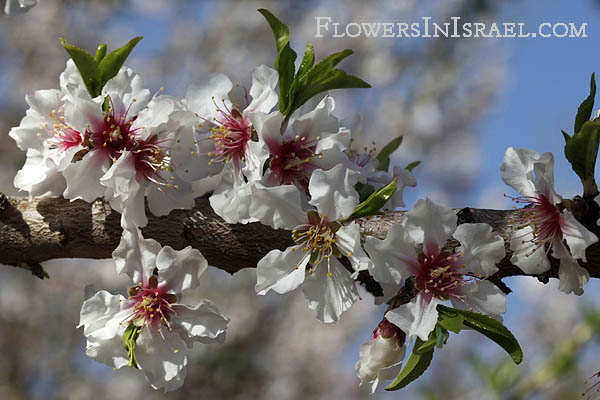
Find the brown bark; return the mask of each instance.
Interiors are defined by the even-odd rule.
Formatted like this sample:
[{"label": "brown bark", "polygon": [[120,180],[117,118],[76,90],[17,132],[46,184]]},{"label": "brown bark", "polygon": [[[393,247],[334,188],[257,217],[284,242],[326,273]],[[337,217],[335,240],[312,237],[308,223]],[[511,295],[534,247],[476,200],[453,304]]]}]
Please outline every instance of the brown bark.
[{"label": "brown bark", "polygon": [[[31,200],[21,197],[6,197],[0,194],[0,263],[28,268],[49,259],[60,258],[83,258],[98,259],[109,258],[119,242],[121,234],[120,215],[99,199],[92,204],[81,201],[70,201],[60,198],[38,198]],[[271,249],[283,249],[292,244],[290,232],[272,229],[259,223],[229,225],[215,215],[206,199],[198,198],[194,210],[174,210],[169,216],[161,217],[150,216],[148,226],[142,229],[145,236],[176,249],[180,249],[190,245],[203,253],[210,265],[232,273],[244,268],[252,268]],[[472,222],[484,222],[489,224],[507,240],[514,228],[508,222],[518,210],[457,209],[459,223]],[[401,221],[403,212],[390,212],[385,215],[366,218],[359,220],[363,237],[370,236],[384,238],[390,225]],[[507,290],[500,280],[507,276],[526,275],[510,262],[510,253],[507,242],[507,255],[498,266],[500,270],[489,279]],[[596,223],[598,211],[594,202],[579,201],[586,211],[579,217],[585,225],[600,237]],[[587,249],[588,262],[582,265],[589,270],[592,277],[600,277],[600,244],[596,244]],[[557,276],[558,263],[553,259],[551,270],[537,276],[542,282]],[[377,286],[364,273],[361,279],[367,286],[372,285],[371,292],[377,292]],[[447,246],[456,246],[451,241]]]}]

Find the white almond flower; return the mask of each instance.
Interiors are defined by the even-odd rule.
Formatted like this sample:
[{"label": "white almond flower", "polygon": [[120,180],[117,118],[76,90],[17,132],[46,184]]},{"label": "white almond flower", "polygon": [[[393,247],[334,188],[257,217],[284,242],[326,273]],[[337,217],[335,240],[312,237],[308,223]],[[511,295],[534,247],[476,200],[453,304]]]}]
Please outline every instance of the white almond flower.
[{"label": "white almond flower", "polygon": [[[112,254],[117,267],[117,272],[129,274],[134,284],[128,291],[129,296],[113,295],[106,291],[100,291],[83,303],[79,327],[83,326],[87,341],[86,353],[90,358],[118,369],[127,365],[141,369],[153,389],[175,390],[182,385],[186,374],[187,352],[195,342],[206,343],[222,343],[225,338],[225,332],[228,321],[209,300],[188,300],[197,297],[193,295],[207,266],[207,262],[199,251],[190,247],[177,251],[169,247],[161,247],[159,243],[151,239],[144,239],[138,228],[124,230],[120,245]],[[126,351],[125,343],[131,345]]]},{"label": "white almond flower", "polygon": [[[358,206],[358,195],[354,189],[356,181],[355,173],[341,165],[327,171],[319,170],[314,171],[308,185],[308,190],[311,196],[310,205],[315,207],[307,211],[302,206],[301,194],[295,186],[288,185],[266,188],[253,188],[250,214],[261,222],[277,229],[284,228],[292,231],[292,238],[296,244],[284,251],[272,250],[258,262],[256,291],[262,296],[271,290],[283,294],[293,290],[302,285],[302,289],[311,309],[317,310],[317,319],[323,322],[335,322],[358,298],[358,292],[354,281],[359,271],[367,269],[372,265],[360,245],[360,226],[354,222],[344,225],[338,222],[349,215]],[[343,256],[349,259],[353,272],[348,271],[338,258]]]},{"label": "white almond flower", "polygon": [[[501,236],[492,232],[492,228],[486,224],[464,224],[457,226],[457,217],[452,209],[438,205],[427,199],[420,199],[404,217],[401,224],[392,225],[384,241],[368,236],[364,247],[374,263],[374,267],[370,272],[376,281],[380,282],[385,289],[394,288],[386,293],[388,297],[399,289],[406,278],[413,276],[418,294],[412,301],[386,313],[385,317],[412,338],[416,336],[425,341],[436,325],[438,314],[436,307],[440,301],[450,300],[454,307],[472,309],[492,316],[498,319],[506,310],[505,295],[499,288],[485,278],[498,270],[496,265],[505,255],[504,242]],[[462,245],[454,251],[442,251],[443,247],[451,235]],[[421,243],[422,251],[416,251]]]},{"label": "white almond flower", "polygon": [[250,142],[258,140],[250,118],[251,114],[257,112],[270,112],[277,103],[279,97],[275,91],[279,76],[276,71],[262,64],[252,73],[252,85],[249,92],[240,95],[240,87],[235,88],[229,78],[222,74],[215,74],[200,82],[190,85],[183,101],[187,109],[195,115],[194,124],[195,136],[182,144],[180,148],[195,156],[187,159],[186,168],[191,171],[185,178],[194,181],[221,173],[225,165],[229,165],[236,181],[243,182],[242,169],[248,158],[252,159],[253,155],[248,146]]},{"label": "white almond flower", "polygon": [[[15,177],[14,184],[16,188],[28,192],[30,197],[36,197],[46,194],[61,195],[66,187],[66,183],[61,173],[72,161],[78,152],[83,150],[84,133],[69,126],[65,112],[66,98],[68,94],[66,87],[75,92],[86,89],[81,78],[77,79],[79,73],[70,59],[65,70],[60,76],[61,89],[38,90],[26,96],[26,101],[30,108],[26,111],[26,115],[21,121],[19,126],[11,129],[9,136],[14,139],[18,147],[26,152],[27,156],[25,164]],[[62,84],[69,81],[69,85]]]},{"label": "white almond flower", "polygon": [[577,259],[586,260],[585,249],[598,241],[597,237],[580,223],[563,204],[563,199],[554,190],[553,164],[554,160],[551,153],[540,154],[532,150],[509,147],[506,151],[500,170],[503,181],[521,194],[521,196],[512,199],[527,206],[519,210],[521,214],[511,222],[516,228],[510,243],[510,248],[514,253],[510,261],[528,274],[540,274],[550,269],[548,255],[552,249],[552,256],[560,260],[559,273],[559,289],[566,293],[583,294],[582,288],[589,280],[589,272],[578,264]]},{"label": "white almond flower", "polygon": [[108,81],[102,91],[102,95],[92,99],[72,93],[66,106],[67,124],[80,132],[84,132],[83,150],[78,153],[78,157],[66,167],[63,173],[67,182],[64,197],[72,200],[81,199],[90,202],[99,197],[104,197],[115,210],[122,213],[139,227],[147,224],[144,203],[144,199],[147,195],[150,211],[156,215],[167,215],[172,209],[193,207],[194,200],[190,184],[181,178],[183,171],[173,169],[175,162],[171,156],[171,150],[180,136],[191,135],[191,128],[186,129],[177,119],[181,107],[176,99],[166,96],[151,97],[140,77],[128,68],[122,68],[115,78]]},{"label": "white almond flower", "polygon": [[349,144],[350,136],[346,128],[340,127],[338,119],[333,115],[335,104],[333,98],[326,96],[312,111],[292,118],[285,132],[281,133],[281,124],[284,116],[277,111],[270,114],[258,113],[252,114],[251,118],[258,134],[258,143],[252,143],[253,147],[266,146],[268,159],[264,160],[264,172],[260,170],[262,175],[261,184],[267,187],[292,184],[308,195],[308,185],[312,172],[318,169],[327,170],[339,164],[343,164],[350,168],[352,164],[345,152]]},{"label": "white almond flower", "polygon": [[405,345],[406,334],[384,317],[373,333],[372,339],[368,342],[362,344],[360,348],[359,359],[356,364],[355,369],[357,375],[361,381],[360,385],[367,383],[371,384],[371,393],[374,393],[380,381],[394,379],[400,372],[405,355],[406,349]]}]

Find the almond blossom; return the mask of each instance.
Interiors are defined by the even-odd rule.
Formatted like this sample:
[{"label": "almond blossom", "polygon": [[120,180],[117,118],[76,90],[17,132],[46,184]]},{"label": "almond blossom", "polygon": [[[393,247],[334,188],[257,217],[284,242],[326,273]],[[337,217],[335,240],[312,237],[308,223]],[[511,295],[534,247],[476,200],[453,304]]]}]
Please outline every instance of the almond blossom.
[{"label": "almond blossom", "polygon": [[404,332],[384,318],[373,332],[372,338],[369,342],[363,343],[360,347],[359,359],[356,364],[355,368],[357,375],[361,381],[360,385],[367,383],[371,383],[371,393],[375,392],[380,380],[390,380],[395,378],[401,370],[403,360],[406,352],[405,341],[406,336]]},{"label": "almond blossom", "polygon": [[[83,327],[87,341],[86,353],[90,358],[118,369],[127,366],[141,369],[153,389],[175,390],[182,385],[186,374],[187,354],[195,342],[206,343],[222,343],[225,338],[225,332],[228,321],[209,300],[198,300],[194,294],[200,282],[201,274],[207,269],[207,262],[199,251],[188,247],[178,251],[168,247],[161,247],[159,243],[151,239],[144,239],[138,228],[124,230],[121,242],[113,254],[118,273],[125,273],[133,280],[133,286],[128,289],[128,297],[113,295],[106,291],[99,291],[83,303],[79,327]],[[123,345],[127,342],[131,345],[127,350]]]},{"label": "almond blossom", "polygon": [[[420,199],[404,217],[401,224],[393,224],[384,240],[367,236],[365,247],[375,266],[370,272],[376,281],[381,283],[387,296],[395,294],[408,277],[413,277],[415,289],[419,292],[411,301],[387,312],[385,317],[410,337],[417,336],[425,341],[436,325],[438,314],[436,307],[440,301],[450,300],[455,307],[472,309],[492,316],[498,319],[506,310],[505,295],[499,288],[485,278],[498,270],[496,264],[505,256],[504,241],[500,235],[493,233],[490,226],[482,223],[457,225],[457,218],[452,209],[438,205],[428,199]],[[445,242],[452,236],[462,245],[455,250],[444,249]]]},{"label": "almond blossom", "polygon": [[526,205],[511,222],[515,229],[509,246],[514,253],[510,261],[528,274],[540,274],[550,269],[549,254],[560,260],[558,275],[560,280],[559,289],[567,293],[583,294],[582,288],[589,280],[589,272],[578,264],[577,259],[586,260],[585,250],[590,245],[598,241],[597,237],[581,224],[565,206],[565,202],[554,190],[553,164],[554,160],[551,152],[540,155],[534,151],[526,149],[516,149],[509,147],[506,151],[500,170],[503,181],[523,195],[512,199],[517,203]]},{"label": "almond blossom", "polygon": [[[354,189],[357,174],[341,165],[327,171],[317,170],[313,172],[307,188],[311,196],[310,208],[304,208],[301,193],[295,186],[289,185],[267,188],[257,188],[253,190],[250,214],[263,223],[271,226],[276,229],[281,228],[292,230],[292,238],[296,244],[283,251],[272,250],[258,262],[256,292],[262,296],[271,290],[281,294],[287,293],[301,286],[310,308],[317,312],[317,318],[323,322],[335,322],[359,297],[354,281],[359,271],[368,269],[372,265],[360,245],[360,226],[354,222],[343,225],[340,221],[349,215],[358,205],[358,195]],[[340,257],[346,257],[350,263],[352,273],[339,261]]]},{"label": "almond blossom", "polygon": [[70,200],[81,199],[91,202],[100,197],[106,199],[112,207],[138,226],[144,226],[147,222],[143,198],[148,197],[148,206],[155,215],[165,215],[175,208],[190,208],[195,204],[190,184],[179,177],[184,172],[174,170],[175,161],[171,156],[171,149],[180,136],[192,135],[191,128],[186,127],[180,112],[181,106],[176,99],[166,96],[152,97],[139,76],[130,69],[123,67],[114,78],[108,81],[102,90],[102,95],[91,99],[74,64],[70,61],[61,77],[61,90],[39,91],[27,97],[30,109],[19,127],[12,129],[10,135],[28,155],[25,165],[15,179],[15,186],[29,192],[31,196],[47,193],[60,194]]}]

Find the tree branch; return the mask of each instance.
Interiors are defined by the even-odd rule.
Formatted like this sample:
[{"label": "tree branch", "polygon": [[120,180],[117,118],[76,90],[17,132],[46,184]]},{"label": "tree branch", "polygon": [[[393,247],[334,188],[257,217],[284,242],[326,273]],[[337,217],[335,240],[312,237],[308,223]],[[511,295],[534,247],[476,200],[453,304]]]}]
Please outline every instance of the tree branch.
[{"label": "tree branch", "polygon": [[[0,194],[0,264],[24,267],[28,269],[46,260],[57,258],[82,258],[99,259],[110,258],[121,238],[120,215],[99,199],[91,204],[83,201],[69,201],[62,198],[38,198],[30,200],[23,197],[7,197]],[[149,223],[143,230],[144,236],[179,250],[189,245],[201,251],[211,265],[232,273],[244,268],[252,268],[271,249],[284,249],[293,244],[289,231],[272,229],[259,223],[228,225],[213,212],[207,198],[198,198],[194,210],[175,210],[169,216],[161,217],[149,216]],[[459,223],[482,222],[490,224],[506,241],[507,256],[498,264],[499,272],[488,278],[505,291],[510,291],[500,280],[510,276],[527,275],[510,262],[511,253],[508,247],[508,240],[514,228],[508,222],[519,210],[456,209]],[[362,238],[373,236],[384,239],[390,225],[400,222],[404,212],[391,212],[384,215],[360,219]],[[599,207],[592,200],[575,199],[579,207],[582,203],[586,212],[579,216],[583,224],[600,237],[600,233],[596,222]],[[595,244],[587,249],[587,263],[582,264],[590,273],[591,277],[600,277],[600,244]],[[558,276],[558,261],[553,258],[550,271],[534,276],[546,283],[549,278]],[[367,274],[361,274],[361,280],[373,294],[378,286]],[[445,246],[454,248],[458,243],[451,241]]]}]

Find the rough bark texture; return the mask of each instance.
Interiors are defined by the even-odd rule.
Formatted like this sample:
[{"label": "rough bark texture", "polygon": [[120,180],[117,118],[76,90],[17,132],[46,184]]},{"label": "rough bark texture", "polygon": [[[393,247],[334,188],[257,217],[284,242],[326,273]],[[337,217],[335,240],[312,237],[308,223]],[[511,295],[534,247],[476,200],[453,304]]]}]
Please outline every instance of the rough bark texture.
[{"label": "rough bark texture", "polygon": [[[55,258],[84,258],[97,259],[110,258],[113,250],[117,247],[121,237],[120,215],[99,199],[92,204],[81,201],[71,202],[61,198],[40,198],[31,200],[21,197],[7,197],[0,194],[0,264],[14,265],[34,271],[33,267],[43,261]],[[215,215],[206,199],[198,198],[194,210],[174,210],[169,216],[161,217],[150,216],[148,226],[143,229],[144,235],[179,250],[189,245],[200,250],[211,265],[232,273],[244,268],[252,268],[271,249],[283,249],[292,244],[290,232],[282,230],[274,230],[259,223],[230,225]],[[474,222],[484,222],[489,224],[506,239],[510,237],[513,228],[508,222],[518,210],[456,209],[459,223]],[[392,212],[385,215],[366,218],[359,220],[363,237],[370,236],[385,238],[389,226],[401,221],[403,212]],[[600,233],[597,224],[598,210],[596,203],[587,199],[576,199],[571,210],[578,210],[578,218],[599,237]],[[509,289],[500,280],[507,276],[526,275],[510,262],[510,252],[506,241],[507,255],[498,266],[500,270],[489,278],[508,293]],[[600,277],[600,244],[596,244],[587,249],[588,262],[584,264],[592,277]],[[553,258],[551,270],[537,276],[543,282],[557,276],[558,264]],[[360,280],[375,294],[379,286],[363,273]],[[456,246],[456,242],[449,242],[447,246]]]}]

